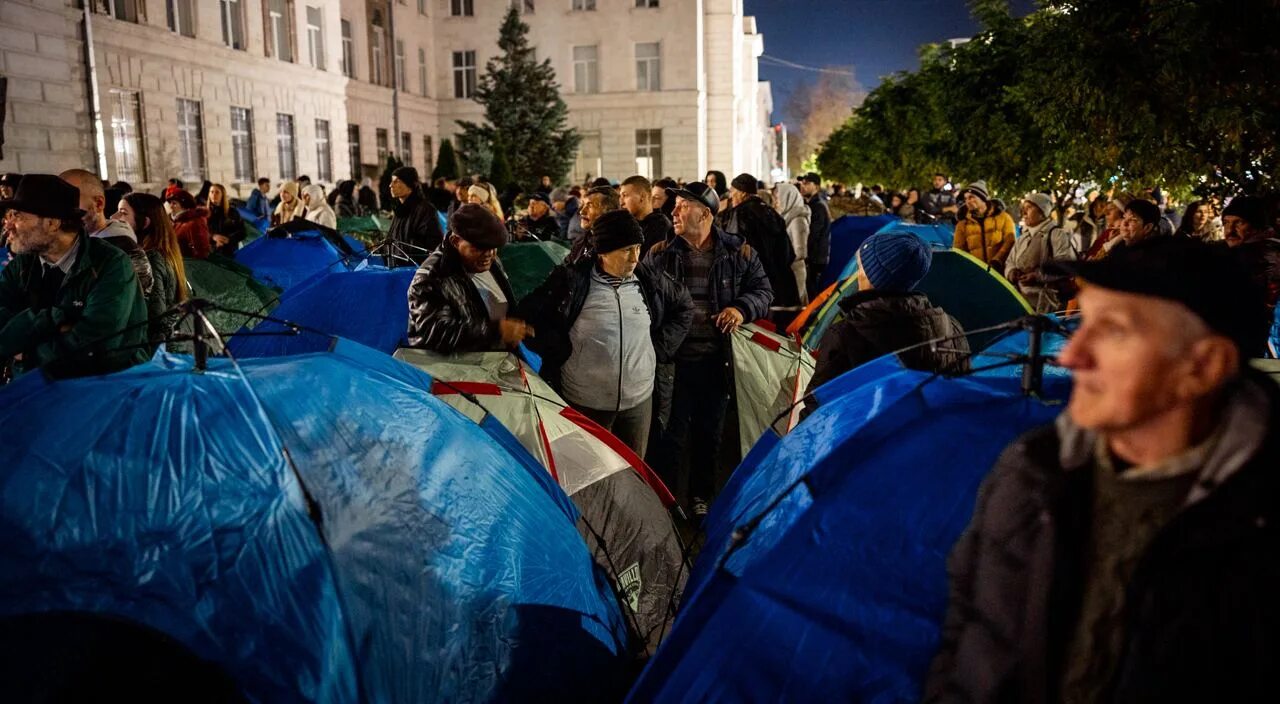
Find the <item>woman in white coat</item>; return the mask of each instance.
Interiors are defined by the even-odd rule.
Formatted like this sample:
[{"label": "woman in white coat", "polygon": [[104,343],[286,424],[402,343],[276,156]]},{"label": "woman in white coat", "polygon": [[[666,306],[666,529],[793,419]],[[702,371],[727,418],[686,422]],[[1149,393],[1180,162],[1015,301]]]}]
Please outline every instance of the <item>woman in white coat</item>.
[{"label": "woman in white coat", "polygon": [[806,286],[807,275],[805,262],[807,255],[807,241],[809,236],[811,212],[797,188],[792,183],[782,182],[775,186],[773,194],[774,205],[784,221],[795,252],[795,259],[792,265],[793,272],[796,277],[802,305],[807,303]]},{"label": "woman in white coat", "polygon": [[312,184],[305,187],[302,191],[302,201],[305,208],[305,219],[316,224],[336,230],[336,215],[327,202],[322,188],[318,185]]}]

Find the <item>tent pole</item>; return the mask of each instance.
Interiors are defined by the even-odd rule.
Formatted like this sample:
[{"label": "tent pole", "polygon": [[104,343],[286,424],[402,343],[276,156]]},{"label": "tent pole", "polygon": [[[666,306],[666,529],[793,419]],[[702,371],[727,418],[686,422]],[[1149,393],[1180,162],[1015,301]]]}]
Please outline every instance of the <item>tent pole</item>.
[{"label": "tent pole", "polygon": [[1037,315],[1025,318],[1023,324],[1024,329],[1029,333],[1027,357],[1023,364],[1022,385],[1022,390],[1025,395],[1038,395],[1042,389],[1042,379],[1044,363],[1044,358],[1042,354],[1042,337],[1047,327],[1048,320],[1043,316]]}]

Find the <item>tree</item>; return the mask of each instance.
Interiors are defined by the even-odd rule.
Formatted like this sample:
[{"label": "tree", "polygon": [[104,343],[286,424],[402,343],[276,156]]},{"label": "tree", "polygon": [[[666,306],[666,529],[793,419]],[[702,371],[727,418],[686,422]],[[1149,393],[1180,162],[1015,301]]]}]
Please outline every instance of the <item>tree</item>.
[{"label": "tree", "polygon": [[430,177],[433,182],[439,178],[454,180],[458,179],[461,172],[453,145],[450,139],[444,138],[441,142],[435,166]]},{"label": "tree", "polygon": [[813,156],[831,133],[848,119],[853,109],[862,103],[868,92],[857,82],[852,66],[828,66],[816,81],[805,81],[794,89],[787,101],[784,112],[788,119],[789,167],[792,171],[802,168],[803,162]]},{"label": "tree", "polygon": [[552,176],[553,183],[562,181],[569,171],[581,139],[577,132],[567,126],[567,107],[561,97],[549,59],[537,62],[527,38],[529,27],[521,21],[519,13],[513,5],[508,11],[501,26],[499,38],[499,55],[487,61],[485,74],[480,79],[474,99],[484,107],[484,124],[460,121],[459,147],[468,169],[477,172],[492,171],[492,155],[498,144],[509,146],[504,151],[515,180],[527,187],[535,186],[543,174]]},{"label": "tree", "polygon": [[489,182],[497,189],[501,192],[514,182],[514,178],[511,167],[505,155],[507,150],[498,147],[494,152],[489,171]]},{"label": "tree", "polygon": [[388,154],[384,169],[379,180],[379,200],[382,210],[394,210],[396,201],[391,194],[390,189],[390,184],[393,177],[393,172],[404,165],[402,161],[394,154]]}]

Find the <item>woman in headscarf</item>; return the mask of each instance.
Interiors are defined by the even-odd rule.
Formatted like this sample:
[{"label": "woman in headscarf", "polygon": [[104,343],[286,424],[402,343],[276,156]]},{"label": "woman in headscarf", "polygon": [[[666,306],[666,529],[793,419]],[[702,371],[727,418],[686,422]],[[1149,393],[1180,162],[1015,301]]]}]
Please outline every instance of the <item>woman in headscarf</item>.
[{"label": "woman in headscarf", "polygon": [[302,215],[304,207],[299,197],[299,184],[295,181],[289,181],[282,184],[280,191],[280,201],[273,214],[271,222],[272,226],[277,226],[285,224]]},{"label": "woman in headscarf", "polygon": [[316,184],[311,184],[302,189],[302,203],[305,208],[304,217],[307,221],[333,229],[337,227],[336,215],[325,199],[323,188]]},{"label": "woman in headscarf", "polygon": [[811,212],[795,185],[787,182],[782,182],[775,186],[773,194],[776,209],[786,224],[787,232],[796,255],[791,267],[796,277],[802,305],[808,303],[806,291],[807,272],[805,262],[807,255],[807,245],[810,228]]},{"label": "woman in headscarf", "polygon": [[498,199],[495,188],[492,184],[481,182],[476,182],[468,189],[468,202],[475,203],[486,206],[490,210],[497,216],[499,220],[505,222],[503,211]]}]

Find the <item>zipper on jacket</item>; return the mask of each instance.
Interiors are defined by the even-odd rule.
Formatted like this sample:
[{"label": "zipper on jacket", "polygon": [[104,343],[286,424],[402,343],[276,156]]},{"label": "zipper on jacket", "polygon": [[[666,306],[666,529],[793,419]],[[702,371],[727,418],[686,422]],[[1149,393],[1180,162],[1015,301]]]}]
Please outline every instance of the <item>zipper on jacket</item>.
[{"label": "zipper on jacket", "polygon": [[614,289],[615,297],[619,318],[619,346],[617,391],[615,405],[615,417],[620,411],[623,371],[624,363],[624,353],[625,347],[624,343],[625,327],[623,319],[623,312],[621,304],[620,285]]}]

